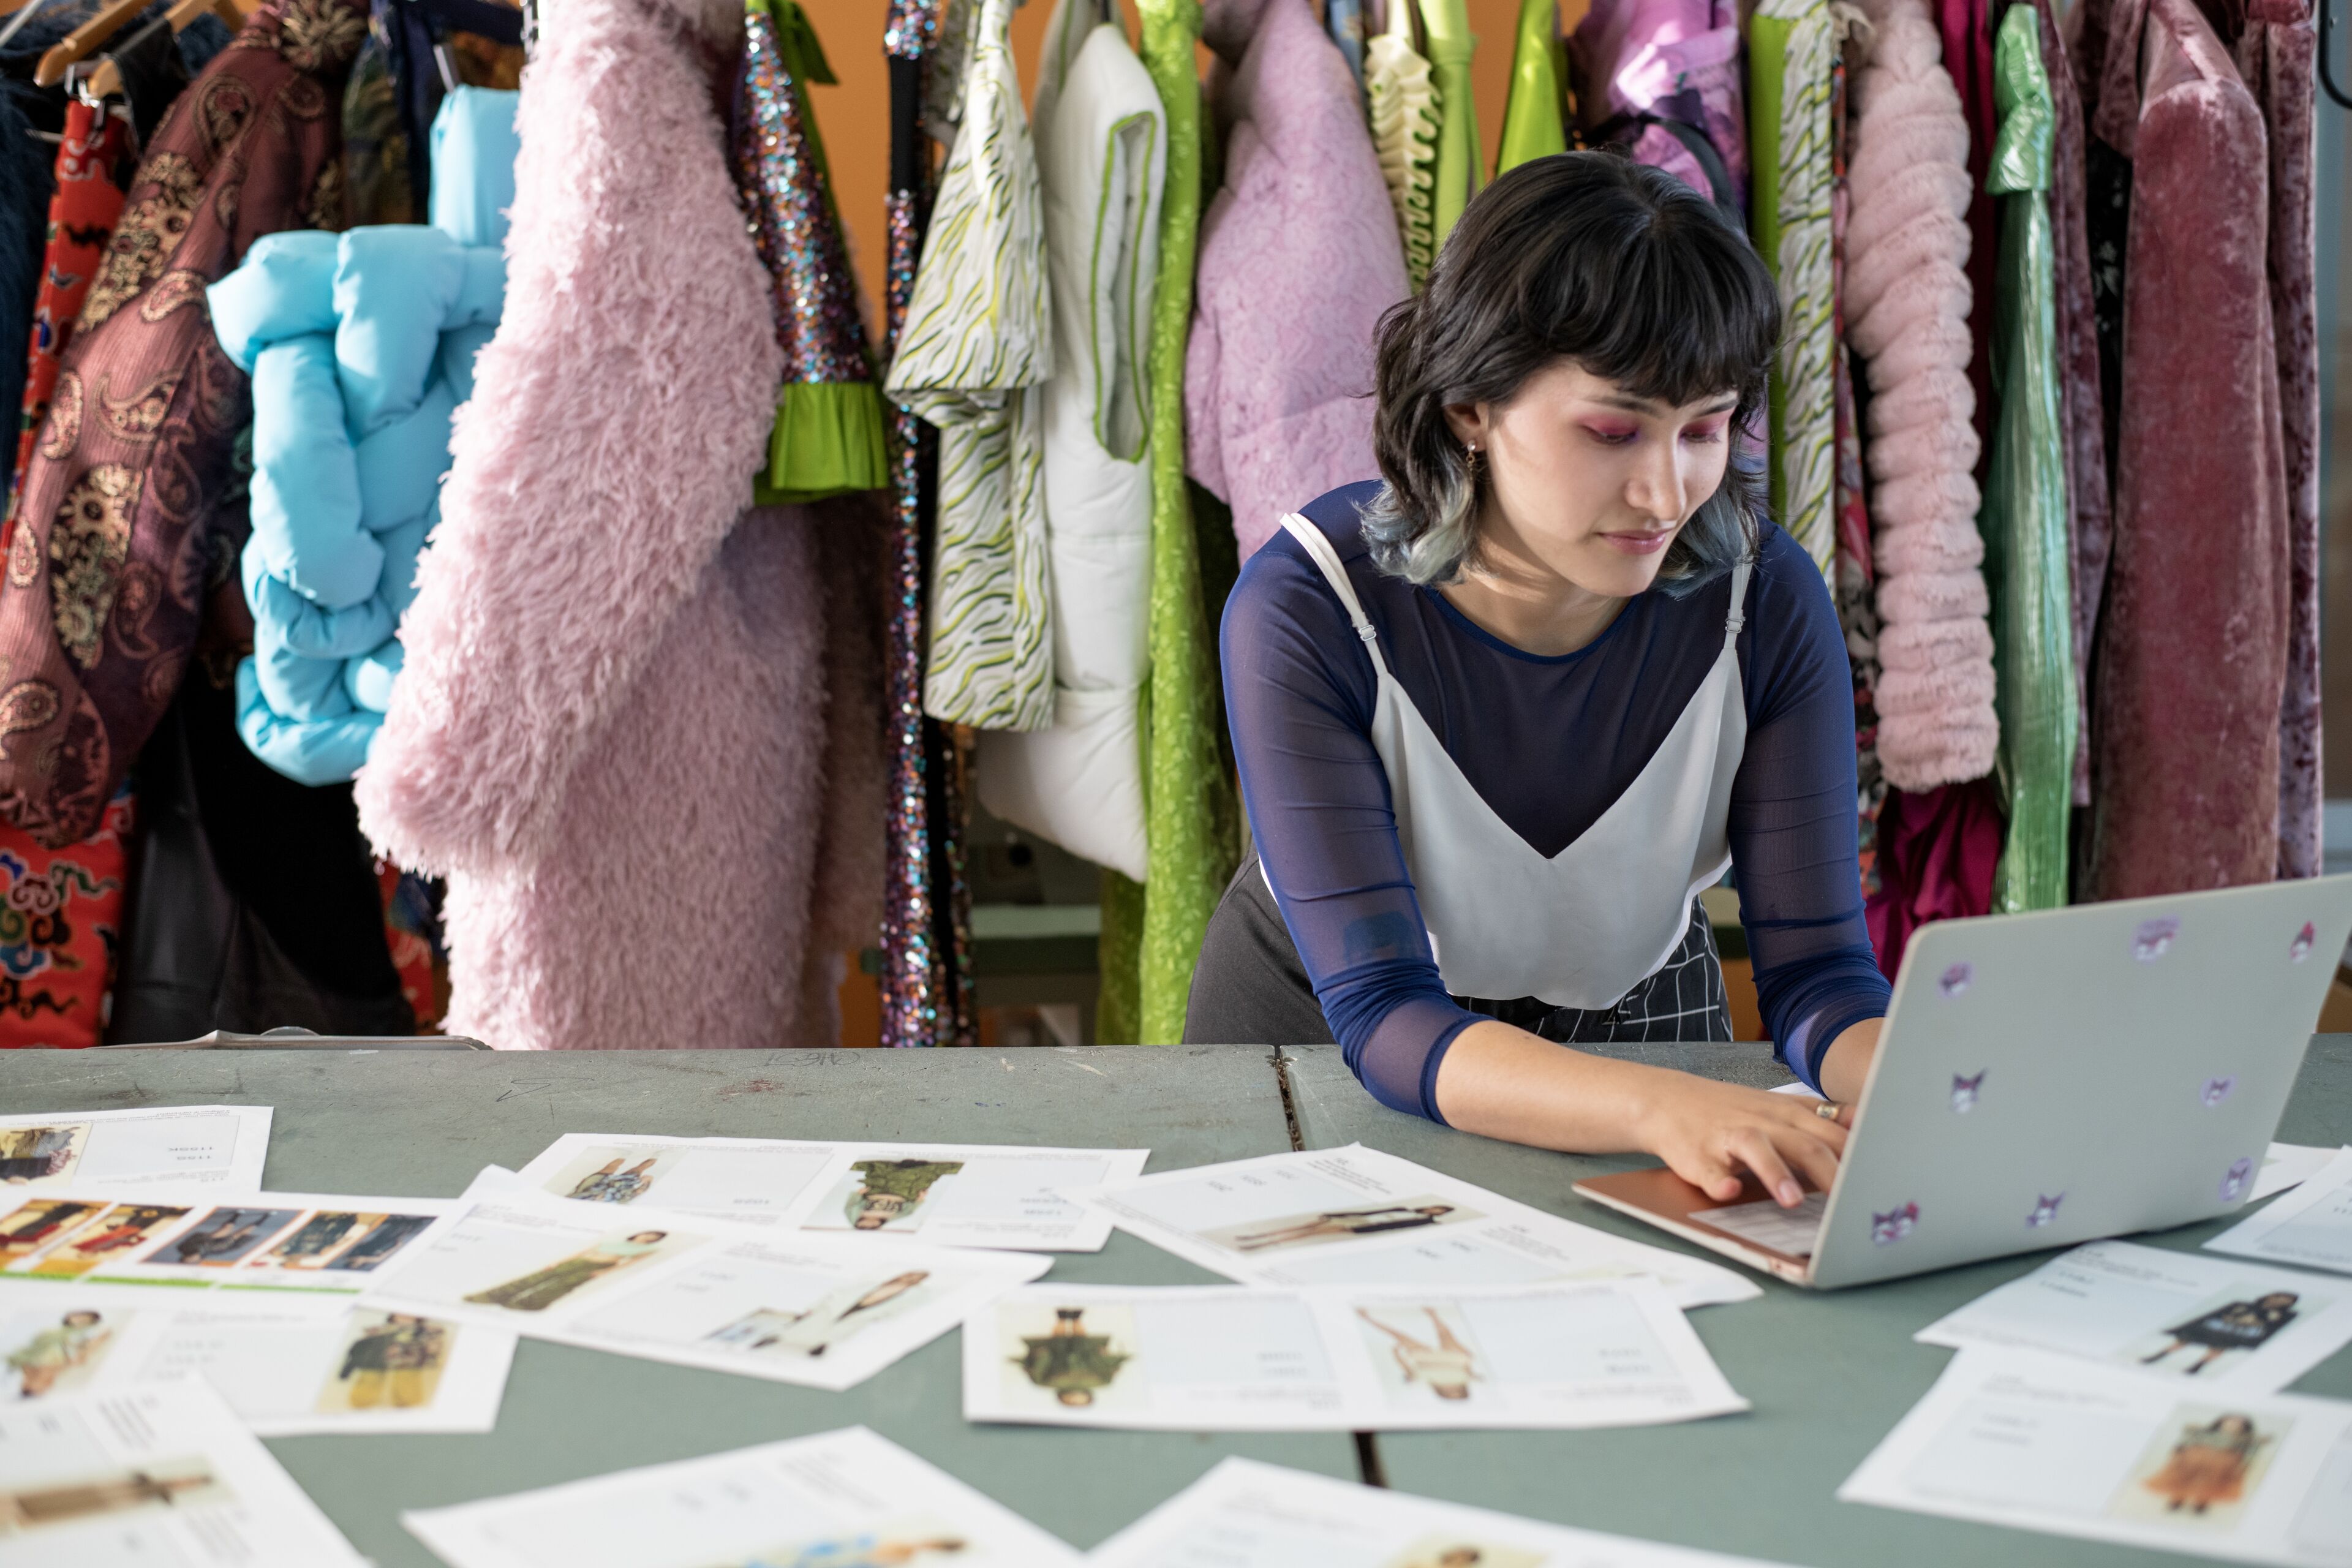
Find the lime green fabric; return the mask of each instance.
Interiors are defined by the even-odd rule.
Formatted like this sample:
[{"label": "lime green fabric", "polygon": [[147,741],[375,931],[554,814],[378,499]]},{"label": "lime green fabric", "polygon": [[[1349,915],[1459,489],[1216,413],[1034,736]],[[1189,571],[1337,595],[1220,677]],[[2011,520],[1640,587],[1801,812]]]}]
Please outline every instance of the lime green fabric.
[{"label": "lime green fabric", "polygon": [[1484,159],[1471,72],[1476,40],[1471,32],[1465,0],[1421,0],[1420,7],[1429,58],[1439,100],[1440,123],[1433,203],[1433,229],[1440,248],[1472,195],[1480,188]]},{"label": "lime green fabric", "polygon": [[1095,1039],[1101,1044],[1133,1044],[1140,1037],[1139,968],[1146,900],[1144,885],[1107,868],[1100,875],[1101,921],[1097,944],[1100,980],[1096,1014]]},{"label": "lime green fabric", "polygon": [[1994,882],[1994,912],[2014,912],[2066,904],[2073,762],[2079,718],[2073,659],[2064,447],[2057,374],[2054,241],[2049,207],[2056,110],[2041,54],[2037,12],[2022,3],[2005,13],[1996,37],[1994,86],[1997,123],[1986,187],[2001,204],[1991,369],[1998,405],[1981,518],[1992,604],[2000,739],[1998,777],[2006,798],[2010,831]]},{"label": "lime green fabric", "polygon": [[1566,150],[1562,89],[1564,58],[1557,24],[1557,0],[1522,0],[1517,24],[1510,87],[1496,170],[1497,175],[1523,163]]},{"label": "lime green fabric", "polygon": [[[1141,57],[1161,97],[1170,140],[1149,353],[1153,505],[1152,577],[1148,639],[1151,668],[1143,702],[1146,762],[1148,871],[1136,981],[1138,1043],[1180,1042],[1191,976],[1210,919],[1238,857],[1237,810],[1215,731],[1219,709],[1209,625],[1202,605],[1199,550],[1184,476],[1184,362],[1192,314],[1201,184],[1201,101],[1195,57],[1202,16],[1198,0],[1142,0]],[[1106,967],[1105,990],[1118,984]]]},{"label": "lime green fabric", "polygon": [[871,382],[849,383],[787,383],[782,388],[770,445],[770,462],[766,471],[755,477],[754,501],[760,505],[799,504],[846,493],[886,488],[888,479],[883,410],[877,390]]}]

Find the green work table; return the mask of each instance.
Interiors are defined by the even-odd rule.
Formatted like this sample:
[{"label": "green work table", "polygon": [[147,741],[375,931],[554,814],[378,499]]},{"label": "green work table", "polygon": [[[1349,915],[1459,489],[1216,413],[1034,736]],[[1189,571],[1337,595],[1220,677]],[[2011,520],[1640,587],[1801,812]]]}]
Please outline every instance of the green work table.
[{"label": "green work table", "polygon": [[[1689,1320],[1751,1412],[1688,1425],[1604,1430],[1382,1434],[1376,1444],[1381,1481],[1398,1489],[1583,1527],[1820,1568],[1911,1568],[2000,1561],[2007,1568],[2210,1561],[1837,1502],[1834,1491],[1931,1385],[1953,1352],[1911,1342],[1917,1329],[2048,1259],[2047,1251],[1842,1292],[1811,1292],[1760,1277],[1761,1300],[1695,1310]],[[1352,1078],[1335,1047],[1299,1047],[1283,1051],[1297,1134],[1308,1149],[1359,1142],[1422,1163],[1594,1227],[1703,1257],[1709,1254],[1575,1195],[1572,1182],[1654,1161],[1555,1154],[1473,1137],[1382,1108]],[[2352,1035],[2316,1037],[2278,1136],[2284,1142],[2330,1145],[2352,1141]],[[1790,1080],[1761,1045],[1621,1047],[1616,1054],[1766,1087]],[[2294,1393],[2352,1398],[2352,1354],[2339,1352],[2293,1386]],[[2216,1221],[2133,1240],[2190,1250],[2232,1222]]]},{"label": "green work table", "polygon": [[[651,1052],[519,1055],[473,1052],[142,1051],[0,1053],[0,1110],[17,1112],[217,1102],[276,1107],[266,1184],[279,1191],[455,1196],[485,1163],[519,1167],[564,1131],[1150,1147],[1154,1172],[1291,1149],[1273,1054],[1263,1047],[1129,1050]],[[438,1563],[397,1521],[400,1510],[453,1503],[858,1424],[869,1426],[1075,1544],[1089,1547],[1183,1489],[1228,1454],[1358,1479],[1358,1449],[1349,1435],[1184,1435],[967,1425],[961,1415],[961,1335],[948,1334],[848,1392],[836,1394],[522,1340],[496,1431],[481,1436],[342,1436],[272,1439],[268,1446],[361,1552],[388,1568]],[[1049,1279],[1146,1284],[1216,1283],[1216,1277],[1121,1232],[1098,1254],[1057,1255]]]}]

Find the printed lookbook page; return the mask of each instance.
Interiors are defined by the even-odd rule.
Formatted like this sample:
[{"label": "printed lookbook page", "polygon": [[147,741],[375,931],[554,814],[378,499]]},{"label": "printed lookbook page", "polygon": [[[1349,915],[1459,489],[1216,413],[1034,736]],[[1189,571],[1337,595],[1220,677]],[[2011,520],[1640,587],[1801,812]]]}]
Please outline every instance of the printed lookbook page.
[{"label": "printed lookbook page", "polygon": [[2253,1204],[2300,1184],[2325,1168],[2341,1152],[2337,1147],[2297,1145],[2272,1142],[2246,1202]]},{"label": "printed lookbook page", "polygon": [[113,1394],[88,1393],[0,1405],[0,1568],[363,1568],[364,1561],[205,1384],[189,1379]]},{"label": "printed lookbook page", "polygon": [[1286,1153],[1166,1173],[1102,1188],[1087,1198],[1128,1229],[1171,1251],[1238,1280],[1286,1287],[1359,1283],[1457,1287],[1652,1275],[1681,1308],[1749,1300],[1759,1288],[1727,1268],[1575,1224],[1377,1150],[1350,1145],[1328,1151]]},{"label": "printed lookbook page", "polygon": [[573,1133],[560,1138],[520,1173],[530,1184],[559,1197],[615,1205],[641,1202],[676,1211],[851,1234],[891,1234],[944,1246],[1057,1251],[1095,1251],[1106,1245],[1110,1221],[1068,1195],[1139,1174],[1150,1151],[730,1139],[670,1139]]},{"label": "printed lookbook page", "polygon": [[403,1523],[453,1568],[1074,1568],[1080,1559],[1066,1544],[887,1439],[858,1426],[444,1509],[404,1513]]},{"label": "printed lookbook page", "polygon": [[1841,1500],[2161,1550],[2278,1564],[2342,1564],[2352,1561],[2352,1404],[2285,1395],[2242,1397],[2036,1352],[1971,1347],[1959,1352],[1937,1382],[1838,1492]]},{"label": "printed lookbook page", "polygon": [[2283,1388],[2352,1339],[2352,1282],[2116,1241],[2082,1246],[1955,1311],[1914,1336],[1922,1342],[1943,1345],[2004,1344],[2052,1351],[2231,1394],[2262,1394]]},{"label": "printed lookbook page", "polygon": [[595,1206],[564,1203],[485,1173],[465,1215],[369,1292],[366,1306],[497,1326],[541,1338],[656,1360],[835,1390],[852,1386],[952,1327],[986,1298],[1036,1277],[1051,1266],[1045,1258],[779,1231],[647,1207],[621,1216]]},{"label": "printed lookbook page", "polygon": [[1237,1458],[1226,1458],[1198,1482],[1101,1546],[1087,1559],[1090,1568],[1727,1568],[1750,1560],[1557,1526]]},{"label": "printed lookbook page", "polygon": [[286,1290],[356,1297],[375,1272],[463,1205],[450,1200],[257,1193],[228,1199],[158,1187],[129,1200],[75,1191],[19,1198],[1,1197],[0,1229],[0,1283],[68,1281],[186,1289]]},{"label": "printed lookbook page", "polygon": [[273,1112],[270,1107],[205,1106],[0,1116],[0,1185],[110,1192],[162,1184],[248,1192],[261,1184]]},{"label": "printed lookbook page", "polygon": [[2352,1274],[2352,1148],[2346,1148],[2296,1190],[2203,1245],[2209,1249],[2262,1258],[2284,1264],[2321,1268]]}]

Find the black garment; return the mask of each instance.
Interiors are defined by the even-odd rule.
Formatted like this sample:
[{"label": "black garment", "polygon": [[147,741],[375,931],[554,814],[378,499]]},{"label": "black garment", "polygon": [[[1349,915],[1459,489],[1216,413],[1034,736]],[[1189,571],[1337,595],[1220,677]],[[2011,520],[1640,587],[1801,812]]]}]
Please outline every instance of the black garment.
[{"label": "black garment", "polygon": [[289,1025],[329,1035],[411,1035],[416,1024],[390,957],[377,884],[349,785],[310,787],[290,781],[254,758],[235,730],[233,691],[217,686],[198,659],[141,755],[135,776],[138,809],[123,938],[108,1037],[110,1045],[189,1039],[218,1029],[254,1034]]},{"label": "black garment", "polygon": [[2266,1307],[2256,1302],[2240,1301],[2167,1330],[2179,1343],[2200,1345],[2217,1350],[2257,1350],[2289,1325],[2299,1316],[2293,1307]]},{"label": "black garment", "polygon": [[[1207,929],[1188,995],[1185,1044],[1331,1044],[1334,1037],[1255,856],[1236,872]],[[1457,1005],[1559,1043],[1731,1041],[1733,1035],[1720,962],[1705,910],[1694,903],[1691,925],[1675,956],[1610,1010],[1557,1007],[1533,997],[1501,1001],[1456,996]]]}]

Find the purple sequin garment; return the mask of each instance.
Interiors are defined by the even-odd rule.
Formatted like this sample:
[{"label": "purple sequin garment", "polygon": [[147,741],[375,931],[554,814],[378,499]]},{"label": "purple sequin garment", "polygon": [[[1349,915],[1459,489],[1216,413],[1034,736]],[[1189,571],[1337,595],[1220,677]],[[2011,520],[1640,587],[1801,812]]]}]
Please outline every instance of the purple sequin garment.
[{"label": "purple sequin garment", "polygon": [[788,383],[856,383],[872,378],[856,281],[834,211],[823,162],[810,138],[803,99],[774,20],[766,6],[747,12],[734,163],[751,237],[772,279],[772,307]]}]

